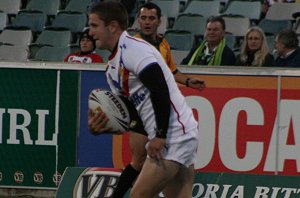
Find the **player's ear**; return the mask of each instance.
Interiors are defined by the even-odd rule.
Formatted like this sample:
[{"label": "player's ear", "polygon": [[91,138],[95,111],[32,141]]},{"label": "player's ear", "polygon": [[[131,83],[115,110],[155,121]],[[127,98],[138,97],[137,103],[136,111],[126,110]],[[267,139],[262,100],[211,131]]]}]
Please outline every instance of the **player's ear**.
[{"label": "player's ear", "polygon": [[110,31],[111,32],[115,32],[119,27],[119,23],[116,21],[114,20],[110,22],[108,26],[108,27]]}]

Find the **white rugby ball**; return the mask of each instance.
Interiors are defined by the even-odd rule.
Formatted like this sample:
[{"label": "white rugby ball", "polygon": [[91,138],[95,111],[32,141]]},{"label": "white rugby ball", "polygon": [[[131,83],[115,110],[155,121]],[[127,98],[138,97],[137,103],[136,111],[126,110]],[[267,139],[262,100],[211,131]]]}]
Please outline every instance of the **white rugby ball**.
[{"label": "white rugby ball", "polygon": [[93,89],[95,90],[92,90],[89,96],[88,103],[89,109],[93,110],[96,114],[97,111],[101,111],[105,113],[109,120],[107,124],[107,126],[113,128],[111,132],[115,132],[118,133],[127,131],[129,128],[130,120],[130,116],[127,108],[121,98],[109,91],[105,90],[97,89]]}]

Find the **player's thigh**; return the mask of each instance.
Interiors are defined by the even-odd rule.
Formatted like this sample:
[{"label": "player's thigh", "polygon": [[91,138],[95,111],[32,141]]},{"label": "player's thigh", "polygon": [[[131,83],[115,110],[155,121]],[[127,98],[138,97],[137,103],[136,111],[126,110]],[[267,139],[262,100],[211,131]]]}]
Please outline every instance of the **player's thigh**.
[{"label": "player's thigh", "polygon": [[148,138],[144,135],[138,133],[132,132],[130,132],[130,140],[129,140],[132,157],[131,163],[134,168],[138,171],[140,171],[141,170],[147,155],[147,153],[145,147],[146,143],[148,142]]},{"label": "player's thigh", "polygon": [[177,174],[181,166],[179,163],[172,161],[166,160],[162,160],[158,161],[154,159],[150,158],[147,158],[145,162],[142,170],[140,174],[131,191],[131,198],[142,198],[140,197],[147,198],[151,198],[153,197],[163,190],[163,189]]},{"label": "player's thigh", "polygon": [[192,196],[192,191],[194,180],[194,167],[192,166],[188,168],[184,166],[182,166],[178,172],[174,179],[169,182],[164,189],[163,193],[164,193],[165,198],[191,198]]}]

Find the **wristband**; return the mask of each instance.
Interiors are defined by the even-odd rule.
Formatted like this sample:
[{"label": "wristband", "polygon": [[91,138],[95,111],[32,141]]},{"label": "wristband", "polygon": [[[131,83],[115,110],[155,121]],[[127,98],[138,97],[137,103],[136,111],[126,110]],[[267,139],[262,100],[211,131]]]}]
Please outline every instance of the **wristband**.
[{"label": "wristband", "polygon": [[190,78],[187,78],[185,83],[186,87],[189,87],[189,84]]}]

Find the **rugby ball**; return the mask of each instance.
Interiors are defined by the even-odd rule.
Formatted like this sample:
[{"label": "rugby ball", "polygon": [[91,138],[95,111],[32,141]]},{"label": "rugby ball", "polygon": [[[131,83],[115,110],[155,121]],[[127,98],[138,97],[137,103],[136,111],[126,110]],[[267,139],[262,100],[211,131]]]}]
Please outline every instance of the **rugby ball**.
[{"label": "rugby ball", "polygon": [[89,95],[88,103],[89,109],[93,110],[93,112],[98,113],[96,112],[101,111],[105,113],[109,120],[107,124],[107,125],[113,129],[110,132],[118,133],[127,131],[129,129],[130,121],[130,117],[129,112],[125,104],[122,100],[121,98],[109,91],[105,90],[97,89],[93,89]]}]

